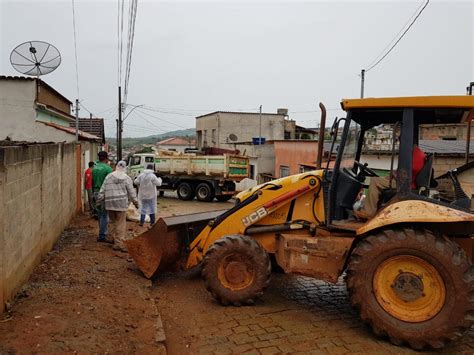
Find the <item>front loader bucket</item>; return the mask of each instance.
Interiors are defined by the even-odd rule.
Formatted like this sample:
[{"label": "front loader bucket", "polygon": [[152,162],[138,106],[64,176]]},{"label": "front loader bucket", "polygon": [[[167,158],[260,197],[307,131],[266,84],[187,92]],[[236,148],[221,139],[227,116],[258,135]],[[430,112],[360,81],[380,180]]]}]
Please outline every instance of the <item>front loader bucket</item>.
[{"label": "front loader bucket", "polygon": [[208,222],[226,211],[226,210],[215,211],[160,218],[156,224],[146,232],[124,242],[127,248],[129,253],[139,268],[147,278],[151,278],[157,271],[176,271],[186,260],[189,245],[208,223]]}]

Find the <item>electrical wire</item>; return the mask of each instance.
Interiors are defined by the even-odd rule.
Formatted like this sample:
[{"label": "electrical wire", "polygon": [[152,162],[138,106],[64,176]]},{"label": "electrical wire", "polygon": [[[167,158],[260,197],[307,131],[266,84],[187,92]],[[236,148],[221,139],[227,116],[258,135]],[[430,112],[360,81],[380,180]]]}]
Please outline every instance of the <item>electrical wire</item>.
[{"label": "electrical wire", "polygon": [[[118,37],[118,54],[119,58],[118,69],[119,74],[118,83],[119,87],[121,84],[122,79],[123,55],[123,22],[124,4],[124,0],[118,0],[119,9],[118,14],[118,21],[120,24],[120,29]],[[121,11],[120,8],[120,1],[121,3]]]},{"label": "electrical wire", "polygon": [[92,112],[85,107],[81,101],[79,101],[79,105],[86,111],[93,116],[95,116]]},{"label": "electrical wire", "polygon": [[78,100],[80,98],[79,81],[78,67],[77,40],[76,30],[75,11],[75,5],[74,0],[70,0],[72,1],[72,7],[73,27],[74,38],[75,58],[75,62],[76,78],[76,82],[77,96]]},{"label": "electrical wire", "polygon": [[173,125],[183,129],[189,129],[185,127],[177,124],[173,122],[169,121],[166,120],[160,117],[155,116],[141,110],[141,108],[138,108],[135,110],[149,117],[157,119],[161,121],[166,122]]},{"label": "electrical wire", "polygon": [[372,64],[364,71],[366,72],[370,71],[372,69],[380,63],[384,58],[388,56],[388,55],[396,46],[410,29],[425,9],[429,3],[430,0],[426,0],[426,2],[419,12],[418,13],[413,19],[409,25],[405,29],[401,35],[390,48],[384,55],[373,64]]},{"label": "electrical wire", "polygon": [[138,0],[131,0],[129,8],[129,31],[127,47],[126,68],[125,73],[124,96],[124,102],[127,103],[129,83],[130,79],[130,75],[132,62],[133,46],[134,42],[135,30],[136,17],[137,13]]}]

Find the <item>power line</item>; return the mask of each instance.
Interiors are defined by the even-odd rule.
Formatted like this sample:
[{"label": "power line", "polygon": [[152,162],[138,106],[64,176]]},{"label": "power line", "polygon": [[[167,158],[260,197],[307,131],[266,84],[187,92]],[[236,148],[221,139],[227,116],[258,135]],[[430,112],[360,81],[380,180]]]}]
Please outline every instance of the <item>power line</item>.
[{"label": "power line", "polygon": [[75,60],[76,80],[77,98],[80,98],[79,84],[78,65],[77,45],[76,27],[75,14],[75,5],[74,0],[72,0],[72,5],[73,25],[74,38],[75,56]]},{"label": "power line", "polygon": [[[372,69],[380,63],[395,47],[401,40],[410,29],[424,10],[427,6],[428,5],[430,0],[426,0],[426,2],[419,12],[418,13],[413,19],[410,24],[406,28],[401,35],[390,48],[384,55],[373,64],[368,67],[365,71],[366,72],[367,72]],[[394,41],[392,40],[391,44]]]},{"label": "power line", "polygon": [[168,121],[164,119],[150,114],[146,112],[143,112],[140,107],[139,109],[135,110],[138,111],[143,114],[148,116],[149,117],[157,119],[161,121],[166,122],[173,125],[183,129],[187,129],[186,127],[182,126],[170,121]]},{"label": "power line", "polygon": [[128,91],[130,76],[132,60],[133,48],[135,31],[135,27],[137,10],[138,0],[131,0],[129,8],[129,22],[127,48],[126,67],[125,74],[124,97],[124,103],[128,102],[127,101],[128,95]]},{"label": "power line", "polygon": [[[124,0],[118,0],[118,85],[120,86],[122,78],[122,68],[123,64],[122,60],[123,56],[123,20],[124,4]],[[120,1],[121,3],[121,8],[120,5]]]}]

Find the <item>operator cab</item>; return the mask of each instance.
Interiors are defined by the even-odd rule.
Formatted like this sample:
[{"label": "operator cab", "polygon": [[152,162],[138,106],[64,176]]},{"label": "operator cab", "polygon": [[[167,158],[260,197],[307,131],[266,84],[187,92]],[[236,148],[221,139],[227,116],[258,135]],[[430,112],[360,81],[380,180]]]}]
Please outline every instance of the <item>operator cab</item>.
[{"label": "operator cab", "polygon": [[[372,177],[378,177],[381,171],[390,182],[390,187],[382,191],[379,200],[379,209],[395,201],[419,199],[429,200],[434,203],[441,204],[468,211],[471,201],[461,194],[454,201],[442,201],[429,192],[436,184],[433,178],[433,154],[426,154],[423,166],[412,180],[412,161],[414,145],[419,143],[419,126],[425,124],[469,123],[474,117],[473,97],[423,97],[343,100],[340,105],[347,113],[347,117],[335,120],[331,130],[333,139],[325,172],[324,189],[326,204],[326,225],[335,227],[344,225],[346,229],[356,229],[362,223],[347,223],[352,216],[353,207],[363,191],[368,188],[368,183]],[[375,169],[363,161],[362,152],[366,146],[367,137],[375,132],[374,127],[385,126],[390,133],[385,142],[385,151],[390,153],[390,160],[383,169]],[[456,180],[454,175],[453,184],[457,189]],[[330,160],[335,154],[335,160]]]}]

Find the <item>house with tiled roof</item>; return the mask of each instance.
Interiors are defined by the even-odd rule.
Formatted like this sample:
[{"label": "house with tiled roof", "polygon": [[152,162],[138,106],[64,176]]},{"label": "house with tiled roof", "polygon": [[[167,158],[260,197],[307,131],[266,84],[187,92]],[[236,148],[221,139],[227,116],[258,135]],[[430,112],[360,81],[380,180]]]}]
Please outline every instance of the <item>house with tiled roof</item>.
[{"label": "house with tiled roof", "polygon": [[[459,140],[420,139],[419,143],[419,147],[423,152],[433,154],[434,158],[433,161],[434,175],[435,177],[445,173],[449,170],[457,168],[465,163],[466,155],[466,142]],[[383,175],[390,170],[391,158],[391,150],[388,145],[380,149],[372,149],[368,146],[364,148],[360,160],[379,173]],[[474,160],[474,149],[471,149],[469,154],[470,160]]]},{"label": "house with tiled roof", "polygon": [[[76,132],[69,129],[71,125],[75,126],[75,118],[71,113],[71,101],[51,86],[39,78],[16,76],[0,76],[0,141],[4,140],[34,143],[56,142],[76,142]],[[85,132],[79,131],[79,140],[96,142],[101,140],[101,138]]]},{"label": "house with tiled roof", "polygon": [[168,150],[173,151],[180,152],[184,153],[186,148],[193,148],[195,145],[195,140],[191,139],[187,139],[178,137],[172,137],[163,140],[156,143],[156,149],[159,150]]},{"label": "house with tiled roof", "polygon": [[[79,118],[79,123],[78,128],[82,131],[100,138],[103,145],[106,141],[105,138],[104,118]],[[75,122],[70,124],[71,127],[75,127]]]}]

